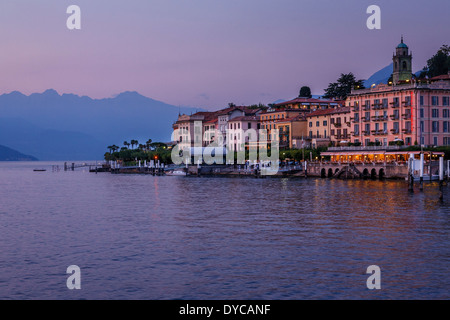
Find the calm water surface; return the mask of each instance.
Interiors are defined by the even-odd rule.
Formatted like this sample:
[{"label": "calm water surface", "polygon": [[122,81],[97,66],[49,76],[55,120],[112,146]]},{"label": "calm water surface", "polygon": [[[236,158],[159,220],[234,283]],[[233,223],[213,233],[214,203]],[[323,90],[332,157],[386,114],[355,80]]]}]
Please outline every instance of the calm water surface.
[{"label": "calm water surface", "polygon": [[[409,194],[405,182],[267,179],[157,177],[138,175],[95,174],[80,170],[73,172],[52,172],[50,163],[0,163],[0,299],[320,299],[450,299],[449,281],[450,255],[450,187],[446,187],[444,202],[438,201],[438,186],[426,186],[426,192]],[[366,268],[374,263],[382,269],[382,290],[369,291],[366,287]],[[66,286],[68,265],[78,265],[81,269],[81,290],[68,290]],[[33,172],[34,168],[47,168],[48,172]]]}]

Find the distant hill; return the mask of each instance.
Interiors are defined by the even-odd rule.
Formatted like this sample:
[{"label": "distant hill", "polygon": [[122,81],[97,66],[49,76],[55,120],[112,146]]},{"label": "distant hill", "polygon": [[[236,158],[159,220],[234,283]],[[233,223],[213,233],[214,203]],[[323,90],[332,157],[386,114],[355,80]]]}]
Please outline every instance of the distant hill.
[{"label": "distant hill", "polygon": [[179,112],[189,114],[198,110],[193,108],[173,106],[150,98],[145,97],[136,92],[125,92],[111,98],[98,99],[70,94],[59,94],[54,90],[50,89],[42,93],[35,93],[28,96],[16,91],[6,94],[0,95],[0,144],[10,146],[27,154],[32,154],[42,160],[91,160],[102,159],[108,145],[115,144],[123,147],[123,142],[135,139],[142,143],[149,139],[165,142],[170,141],[173,122],[177,119]]},{"label": "distant hill", "polygon": [[38,159],[32,156],[26,155],[23,154],[17,151],[5,146],[0,145],[0,161],[37,161]]},{"label": "distant hill", "polygon": [[[391,64],[387,66],[376,72],[364,82],[364,84],[366,88],[370,88],[371,85],[375,84],[377,85],[381,83],[387,84],[390,77],[393,72],[393,63],[391,63]],[[416,76],[419,76],[422,71],[423,70],[420,70],[415,73]]]},{"label": "distant hill", "polygon": [[387,84],[389,78],[393,72],[393,63],[391,63],[391,64],[387,66],[376,72],[364,82],[364,84],[366,88],[370,88],[371,85],[376,84],[384,83]]}]

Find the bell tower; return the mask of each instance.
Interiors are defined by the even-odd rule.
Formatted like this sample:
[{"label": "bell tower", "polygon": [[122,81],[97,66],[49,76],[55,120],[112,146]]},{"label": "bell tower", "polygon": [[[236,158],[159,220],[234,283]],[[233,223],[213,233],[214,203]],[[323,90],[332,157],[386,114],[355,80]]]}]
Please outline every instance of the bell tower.
[{"label": "bell tower", "polygon": [[408,46],[403,42],[403,35],[401,38],[401,43],[396,47],[396,51],[393,57],[393,84],[395,85],[406,82],[411,81],[412,75],[412,54],[409,50]]}]

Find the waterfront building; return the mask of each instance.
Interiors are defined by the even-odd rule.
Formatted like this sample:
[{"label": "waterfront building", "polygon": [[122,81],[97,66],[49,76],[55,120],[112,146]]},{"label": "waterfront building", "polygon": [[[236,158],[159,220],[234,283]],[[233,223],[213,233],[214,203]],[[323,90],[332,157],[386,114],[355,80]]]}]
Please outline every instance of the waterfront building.
[{"label": "waterfront building", "polygon": [[338,107],[340,108],[325,109],[314,111],[306,116],[308,124],[308,132],[307,137],[311,142],[311,147],[316,148],[322,146],[335,145],[343,143],[348,143],[350,140],[350,132],[351,128],[350,117],[350,108],[346,107]]},{"label": "waterfront building", "polygon": [[[174,130],[178,129],[175,137],[175,142],[179,143],[181,147],[188,146],[190,147],[195,145],[206,146],[215,141],[217,134],[221,134],[223,138],[223,145],[227,147],[227,138],[226,131],[228,127],[228,122],[238,117],[248,116],[255,117],[262,112],[262,108],[253,108],[242,106],[235,106],[212,112],[198,112],[191,115],[179,115],[178,119],[173,125]],[[196,122],[199,126],[195,126]]]},{"label": "waterfront building", "polygon": [[248,150],[251,143],[257,143],[259,136],[260,123],[259,122],[259,117],[255,116],[241,116],[232,119],[228,121],[228,149],[234,151],[238,151]]},{"label": "waterfront building", "polygon": [[276,122],[275,123],[275,128],[279,130],[279,144],[280,148],[299,149],[306,146],[307,130],[307,122],[306,118],[304,114],[282,119]]},{"label": "waterfront building", "polygon": [[393,84],[380,84],[367,89],[353,90],[346,100],[346,105],[350,108],[352,128],[351,133],[351,142],[365,146],[379,145],[386,146],[394,144],[434,146],[450,145],[450,82],[447,75],[438,77],[432,81],[421,82],[413,79],[410,72],[412,55],[408,51],[408,47],[402,40],[394,57],[394,63]]}]

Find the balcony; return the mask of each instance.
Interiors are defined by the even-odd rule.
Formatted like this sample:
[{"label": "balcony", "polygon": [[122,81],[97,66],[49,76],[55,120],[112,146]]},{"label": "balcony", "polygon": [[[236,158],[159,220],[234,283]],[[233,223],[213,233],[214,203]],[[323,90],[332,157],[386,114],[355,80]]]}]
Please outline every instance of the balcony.
[{"label": "balcony", "polygon": [[411,134],[411,129],[402,129],[402,132],[405,134]]},{"label": "balcony", "polygon": [[342,123],[338,122],[336,122],[332,124],[336,127],[341,127],[342,125]]},{"label": "balcony", "polygon": [[411,105],[411,101],[402,101],[402,106],[406,107],[410,107]]},{"label": "balcony", "polygon": [[410,120],[411,118],[411,114],[407,114],[409,113],[405,114],[402,114],[402,119],[405,120]]},{"label": "balcony", "polygon": [[392,129],[389,131],[393,134],[399,134],[399,129]]},{"label": "balcony", "polygon": [[392,102],[390,103],[392,108],[399,108],[400,106],[399,102]]},{"label": "balcony", "polygon": [[397,114],[391,114],[390,116],[391,120],[399,120],[399,115]]},{"label": "balcony", "polygon": [[359,136],[361,134],[358,132],[351,132],[351,135],[355,136]]},{"label": "balcony", "polygon": [[386,131],[382,130],[373,130],[371,131],[373,135],[386,135],[387,133]]},{"label": "balcony", "polygon": [[353,123],[359,123],[360,119],[358,118],[350,118],[350,121]]},{"label": "balcony", "polygon": [[358,112],[360,110],[359,106],[355,106],[353,108],[352,106],[352,110],[355,112]]},{"label": "balcony", "polygon": [[362,131],[362,134],[365,136],[370,136],[370,131]]},{"label": "balcony", "polygon": [[383,116],[372,116],[372,120],[375,122],[386,121],[388,120],[387,117]]},{"label": "balcony", "polygon": [[370,117],[365,118],[367,117],[363,117],[361,118],[363,122],[370,122]]},{"label": "balcony", "polygon": [[368,111],[372,110],[371,109],[370,105],[365,105],[364,107],[363,105],[363,110]]},{"label": "balcony", "polygon": [[334,135],[335,139],[348,139],[351,137],[347,134],[338,134]]}]

